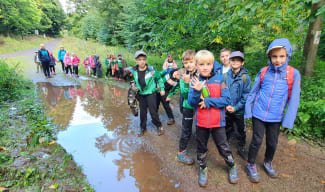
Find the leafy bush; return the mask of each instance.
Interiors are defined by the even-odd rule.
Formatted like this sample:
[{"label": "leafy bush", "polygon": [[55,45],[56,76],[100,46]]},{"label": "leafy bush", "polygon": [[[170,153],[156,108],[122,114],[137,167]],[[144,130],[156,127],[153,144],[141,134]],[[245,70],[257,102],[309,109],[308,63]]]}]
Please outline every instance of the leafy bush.
[{"label": "leafy bush", "polygon": [[21,75],[17,73],[16,69],[18,68],[18,64],[13,68],[9,68],[8,64],[4,61],[0,59],[0,94],[0,102],[5,101],[16,100],[21,97],[21,94],[25,88],[29,88],[27,82]]}]

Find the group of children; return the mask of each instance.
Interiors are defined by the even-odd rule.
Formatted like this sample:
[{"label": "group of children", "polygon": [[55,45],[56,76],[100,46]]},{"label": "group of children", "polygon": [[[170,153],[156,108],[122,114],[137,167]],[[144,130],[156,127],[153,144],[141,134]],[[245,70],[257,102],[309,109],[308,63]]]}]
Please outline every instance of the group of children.
[{"label": "group of children", "polygon": [[[193,120],[196,127],[197,161],[199,168],[198,184],[202,187],[208,186],[207,166],[208,141],[210,134],[218,150],[229,168],[228,178],[230,183],[238,183],[238,170],[229,143],[235,128],[237,132],[237,153],[247,162],[246,171],[251,182],[259,182],[259,177],[256,166],[256,158],[265,133],[266,137],[266,151],[263,166],[267,174],[271,177],[277,177],[277,172],[273,169],[272,162],[276,149],[281,125],[286,128],[292,129],[298,108],[300,93],[300,76],[299,71],[288,65],[292,53],[291,46],[288,39],[275,39],[267,49],[268,66],[261,69],[256,78],[252,88],[247,69],[243,67],[245,58],[243,53],[239,51],[232,52],[228,49],[222,49],[220,53],[220,59],[223,65],[216,62],[213,54],[206,50],[201,50],[196,53],[194,50],[188,50],[183,53],[182,58],[183,68],[178,70],[172,58],[167,59],[164,65],[164,70],[160,73],[146,63],[147,59],[146,53],[140,50],[135,53],[136,66],[129,69],[134,79],[131,83],[129,94],[137,98],[129,101],[132,111],[137,114],[134,103],[138,99],[140,107],[140,128],[137,136],[142,136],[146,130],[147,110],[149,109],[153,124],[157,127],[158,135],[164,134],[164,129],[158,115],[158,106],[161,101],[169,118],[167,124],[171,125],[175,122],[169,103],[173,95],[180,89],[180,104],[183,117],[182,122],[181,135],[177,157],[178,161],[190,165],[195,162],[186,152],[187,146],[191,137]],[[246,135],[245,118],[252,118],[253,134],[248,153],[245,151]]]}]

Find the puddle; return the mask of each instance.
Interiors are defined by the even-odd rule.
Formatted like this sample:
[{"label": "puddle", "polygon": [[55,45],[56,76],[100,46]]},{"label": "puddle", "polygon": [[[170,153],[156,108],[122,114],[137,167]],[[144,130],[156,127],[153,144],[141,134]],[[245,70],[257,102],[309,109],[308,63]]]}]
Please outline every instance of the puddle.
[{"label": "puddle", "polygon": [[74,159],[81,167],[89,182],[97,191],[180,191],[180,183],[174,178],[168,175],[168,172],[162,168],[159,158],[152,153],[143,141],[142,138],[138,138],[135,133],[138,126],[131,126],[133,118],[127,105],[127,90],[97,82],[89,81],[81,81],[81,86],[55,87],[48,83],[38,83],[40,93],[40,97],[44,100],[47,107],[47,116],[52,117],[55,124],[60,124],[60,129],[57,142],[63,146],[67,152],[72,154]]}]

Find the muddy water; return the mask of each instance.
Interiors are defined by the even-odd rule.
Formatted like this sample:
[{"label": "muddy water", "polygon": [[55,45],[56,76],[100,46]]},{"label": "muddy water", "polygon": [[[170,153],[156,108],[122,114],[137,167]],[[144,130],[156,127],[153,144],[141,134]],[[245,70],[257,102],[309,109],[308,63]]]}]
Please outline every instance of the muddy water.
[{"label": "muddy water", "polygon": [[60,124],[60,131],[58,135],[58,143],[62,145],[68,152],[72,154],[74,159],[82,168],[90,183],[96,191],[180,191],[180,183],[168,175],[167,171],[161,167],[161,163],[158,157],[153,154],[145,143],[143,139],[136,136],[136,131],[138,127],[136,120],[131,114],[128,107],[126,98],[127,90],[92,81],[82,81],[80,86],[62,87],[55,87],[48,83],[38,83],[41,98],[45,101],[48,116],[53,118],[54,123]]}]

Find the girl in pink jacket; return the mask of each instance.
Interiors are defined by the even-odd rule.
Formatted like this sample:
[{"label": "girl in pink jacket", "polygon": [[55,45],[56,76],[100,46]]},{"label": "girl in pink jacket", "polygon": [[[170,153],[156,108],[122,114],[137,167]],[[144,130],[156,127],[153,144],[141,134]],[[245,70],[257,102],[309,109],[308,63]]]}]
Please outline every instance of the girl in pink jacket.
[{"label": "girl in pink jacket", "polygon": [[68,77],[68,73],[70,70],[70,74],[73,75],[72,72],[72,67],[71,69],[72,65],[72,59],[73,59],[71,55],[70,57],[70,53],[67,51],[64,57],[64,62],[65,66],[66,74]]},{"label": "girl in pink jacket", "polygon": [[91,74],[90,60],[91,59],[87,56],[85,60],[83,61],[84,67],[86,70],[87,77],[88,76],[92,75]]},{"label": "girl in pink jacket", "polygon": [[79,67],[80,59],[78,57],[76,53],[71,54],[73,55],[72,63],[73,67],[73,73],[77,76],[75,77],[79,77],[78,72],[78,65]]}]

